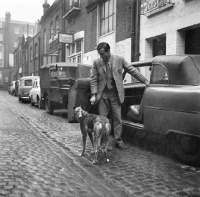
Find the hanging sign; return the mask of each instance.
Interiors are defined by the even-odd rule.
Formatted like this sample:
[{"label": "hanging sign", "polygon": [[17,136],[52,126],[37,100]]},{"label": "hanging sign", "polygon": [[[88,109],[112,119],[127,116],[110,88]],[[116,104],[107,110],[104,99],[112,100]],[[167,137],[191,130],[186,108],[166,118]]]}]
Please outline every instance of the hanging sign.
[{"label": "hanging sign", "polygon": [[73,34],[70,34],[58,33],[58,42],[68,44],[72,44],[73,42]]}]

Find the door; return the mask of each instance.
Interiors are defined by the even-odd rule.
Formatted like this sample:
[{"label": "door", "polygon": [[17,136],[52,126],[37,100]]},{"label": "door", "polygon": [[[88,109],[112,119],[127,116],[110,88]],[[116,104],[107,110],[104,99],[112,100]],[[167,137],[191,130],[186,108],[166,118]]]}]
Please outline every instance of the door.
[{"label": "door", "polygon": [[163,134],[167,132],[168,130],[168,122],[169,122],[166,118],[166,117],[170,117],[170,113],[171,113],[169,109],[170,103],[170,92],[169,79],[167,70],[164,66],[157,64],[153,66],[150,81],[151,86],[147,88],[145,92],[143,97],[144,101],[144,108],[143,106],[144,112],[143,111],[144,117],[144,129],[147,131],[155,132],[156,133]]},{"label": "door", "polygon": [[50,98],[49,96],[50,101],[59,102],[59,97],[60,93],[59,90],[58,77],[58,73],[56,69],[50,69]]}]

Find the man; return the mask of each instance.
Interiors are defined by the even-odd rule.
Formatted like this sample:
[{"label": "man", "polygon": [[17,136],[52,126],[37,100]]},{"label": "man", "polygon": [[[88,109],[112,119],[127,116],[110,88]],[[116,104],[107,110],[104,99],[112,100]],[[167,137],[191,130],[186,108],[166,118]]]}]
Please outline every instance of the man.
[{"label": "man", "polygon": [[[124,58],[110,53],[110,47],[108,43],[104,42],[98,44],[97,49],[100,58],[95,59],[93,64],[90,84],[91,88],[91,93],[92,95],[90,101],[92,105],[98,102],[98,107],[99,115],[107,116],[110,109],[111,111],[113,120],[114,136],[116,147],[123,149],[127,148],[121,139],[122,131],[121,109],[121,105],[124,101],[124,96],[123,77],[122,72],[123,74],[123,69],[134,77],[141,82],[149,86],[149,81],[142,75],[140,73],[137,69],[127,63]],[[109,149],[113,149],[110,146]]]}]

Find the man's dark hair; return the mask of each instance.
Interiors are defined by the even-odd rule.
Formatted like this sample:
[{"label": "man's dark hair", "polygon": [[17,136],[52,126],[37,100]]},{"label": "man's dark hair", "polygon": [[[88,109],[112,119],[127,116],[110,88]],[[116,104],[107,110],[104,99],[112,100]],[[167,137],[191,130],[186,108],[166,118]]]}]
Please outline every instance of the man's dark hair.
[{"label": "man's dark hair", "polygon": [[102,43],[99,43],[97,47],[97,51],[98,51],[103,48],[105,51],[106,52],[110,51],[110,45],[109,44],[105,42],[100,42]]}]

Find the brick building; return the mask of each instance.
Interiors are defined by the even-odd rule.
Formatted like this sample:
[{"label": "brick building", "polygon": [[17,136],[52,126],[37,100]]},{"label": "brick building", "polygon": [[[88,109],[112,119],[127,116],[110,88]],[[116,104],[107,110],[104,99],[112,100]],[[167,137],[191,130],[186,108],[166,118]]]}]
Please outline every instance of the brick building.
[{"label": "brick building", "polygon": [[15,78],[16,78],[17,74],[15,72],[13,58],[13,52],[18,46],[19,37],[23,37],[21,36],[24,35],[34,36],[36,29],[36,25],[33,23],[31,23],[23,21],[19,21],[11,20],[11,15],[8,11],[5,15],[5,19],[1,19],[0,22],[0,72],[0,76],[2,83],[1,85],[3,89],[7,89],[8,85],[9,82]]},{"label": "brick building", "polygon": [[[95,49],[98,43],[103,42],[107,42],[110,44],[112,53],[123,56],[128,62],[134,61],[138,60],[137,54],[138,52],[134,50],[134,46],[138,46],[136,38],[139,26],[135,25],[140,23],[136,22],[139,21],[138,14],[138,6],[140,6],[140,0],[109,0],[105,1],[95,0],[88,0],[87,8],[87,18],[85,34],[85,44],[84,63],[92,64],[93,61],[98,55]],[[128,73],[126,76],[126,82],[130,82],[133,80]]]},{"label": "brick building", "polygon": [[83,56],[85,52],[84,47],[86,43],[85,36],[85,29],[87,22],[87,11],[86,13],[87,0],[71,0],[66,2],[65,12],[63,17],[65,26],[64,31],[66,33],[72,34],[73,36],[73,42],[69,44],[66,45],[66,62],[84,63],[83,62]]},{"label": "brick building", "polygon": [[196,0],[173,0],[149,1],[143,0],[141,6],[141,20],[140,49],[141,55],[140,60],[151,58],[157,55],[184,54],[200,54],[200,1]]},{"label": "brick building", "polygon": [[41,60],[40,65],[42,65],[53,62],[58,62],[65,61],[65,46],[61,43],[58,42],[58,32],[62,32],[63,26],[63,21],[62,17],[64,14],[65,1],[61,0],[54,1],[54,3],[50,6],[47,1],[48,0],[45,0],[44,4],[43,5],[43,15],[40,21],[41,31],[41,42],[40,46]]}]

